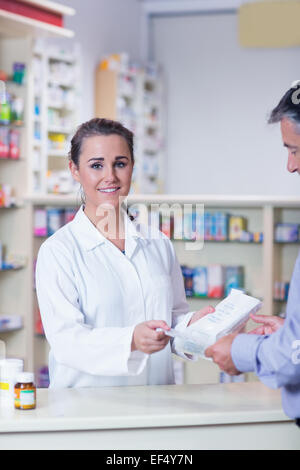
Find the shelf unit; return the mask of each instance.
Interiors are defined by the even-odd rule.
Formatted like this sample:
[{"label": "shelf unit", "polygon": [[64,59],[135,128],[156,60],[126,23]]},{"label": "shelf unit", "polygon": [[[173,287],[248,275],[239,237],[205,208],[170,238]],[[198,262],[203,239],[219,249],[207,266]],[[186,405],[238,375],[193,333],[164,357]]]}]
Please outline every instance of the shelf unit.
[{"label": "shelf unit", "polygon": [[[247,216],[249,224],[250,231],[264,231],[264,243],[218,242],[205,242],[202,251],[186,251],[186,243],[194,243],[179,240],[173,241],[179,262],[191,266],[206,265],[214,263],[244,265],[246,269],[245,284],[249,293],[263,299],[263,314],[278,314],[278,303],[283,308],[284,304],[273,300],[274,281],[280,276],[286,275],[289,280],[299,249],[299,244],[277,244],[274,240],[274,226],[277,221],[299,221],[300,205],[300,198],[291,198],[201,195],[168,195],[160,194],[154,195],[132,194],[128,197],[128,205],[135,209],[140,209],[142,205],[150,209],[151,205],[164,204],[195,204],[204,204],[204,210],[211,211],[220,211]],[[219,368],[209,361],[201,360],[194,363],[187,363],[180,360],[176,362],[179,367],[178,372],[184,375],[184,383],[218,383],[220,375]],[[35,196],[27,198],[26,202],[31,208],[33,215],[35,208],[48,207],[79,207],[79,197],[50,195],[41,197]],[[46,340],[40,334],[34,337],[35,348],[36,368],[47,362],[48,348]],[[216,305],[221,299],[201,298],[193,298],[187,297],[187,301],[192,311],[201,309],[206,305]],[[34,243],[32,263],[44,238],[34,237]],[[247,381],[256,380],[254,374],[247,374]],[[140,214],[144,214],[145,220],[140,219],[141,223],[146,221],[145,211],[140,210]],[[281,250],[290,250],[288,258],[285,259],[286,252]],[[249,321],[248,330],[254,327],[253,323]]]},{"label": "shelf unit", "polygon": [[35,85],[34,92],[34,123],[33,156],[31,182],[33,193],[45,194],[54,192],[59,193],[75,193],[79,185],[73,181],[69,172],[67,155],[69,150],[70,140],[76,128],[79,124],[80,92],[80,53],[78,45],[63,49],[61,45],[47,42],[47,39],[40,39],[35,42],[34,51],[34,81]]},{"label": "shelf unit", "polygon": [[163,79],[161,70],[153,66],[139,67],[129,67],[128,58],[118,63],[118,55],[115,63],[115,55],[113,59],[109,58],[101,62],[96,71],[95,82],[95,116],[119,121],[133,132],[135,136],[135,163],[132,184],[132,193],[154,194],[163,192],[164,150],[164,126],[165,122],[164,109]]},{"label": "shelf unit", "polygon": [[[51,36],[55,37],[70,38],[74,37],[74,32],[65,28],[56,26],[18,14],[7,11],[4,9],[0,9],[0,35],[3,37],[14,37],[18,36],[25,37],[42,36],[47,37]],[[22,2],[34,3],[37,7],[57,13],[61,15],[74,15],[75,11],[74,9],[51,1],[37,0],[32,1],[24,0]]]},{"label": "shelf unit", "polygon": [[[9,184],[14,189],[17,206],[0,209],[0,239],[8,257],[22,260],[22,265],[17,269],[5,269],[0,271],[0,296],[1,300],[0,315],[10,316],[19,315],[22,319],[22,328],[0,331],[0,340],[5,341],[6,351],[6,356],[23,358],[25,370],[34,370],[34,324],[32,312],[33,297],[32,292],[32,261],[33,257],[32,248],[32,211],[31,204],[24,203],[25,196],[32,193],[31,180],[32,152],[34,143],[33,138],[34,87],[32,61],[33,57],[34,41],[36,37],[72,37],[74,33],[61,27],[57,27],[0,9],[0,69],[11,74],[15,61],[26,65],[26,78],[23,85],[18,85],[11,81],[7,81],[7,91],[22,97],[24,101],[24,122],[22,126],[18,126],[20,133],[20,159],[0,159],[0,183]],[[34,0],[30,2],[41,8],[50,9],[61,14],[73,14],[74,10],[50,1]]]}]

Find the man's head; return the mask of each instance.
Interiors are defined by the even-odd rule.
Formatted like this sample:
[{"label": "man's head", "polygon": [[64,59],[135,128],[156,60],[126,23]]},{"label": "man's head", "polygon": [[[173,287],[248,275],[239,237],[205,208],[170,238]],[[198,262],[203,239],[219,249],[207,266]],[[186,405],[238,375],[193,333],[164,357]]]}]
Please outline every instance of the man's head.
[{"label": "man's head", "polygon": [[268,123],[276,123],[280,122],[283,142],[284,146],[288,149],[288,159],[287,168],[290,173],[298,172],[300,175],[300,89],[298,81],[292,88],[287,91],[278,104],[272,111]]}]

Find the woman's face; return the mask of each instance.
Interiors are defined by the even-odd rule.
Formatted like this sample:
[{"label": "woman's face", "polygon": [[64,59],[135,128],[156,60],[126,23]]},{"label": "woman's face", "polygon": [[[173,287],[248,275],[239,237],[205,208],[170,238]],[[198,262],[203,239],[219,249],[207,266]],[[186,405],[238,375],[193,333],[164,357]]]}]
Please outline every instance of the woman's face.
[{"label": "woman's face", "polygon": [[133,165],[129,148],[125,138],[115,134],[107,136],[98,135],[85,138],[82,143],[78,168],[71,160],[69,165],[74,179],[80,183],[83,189],[85,196],[85,204],[86,208],[96,210],[100,204],[109,204],[113,206],[117,209],[119,206],[119,198],[127,196],[130,189]]}]

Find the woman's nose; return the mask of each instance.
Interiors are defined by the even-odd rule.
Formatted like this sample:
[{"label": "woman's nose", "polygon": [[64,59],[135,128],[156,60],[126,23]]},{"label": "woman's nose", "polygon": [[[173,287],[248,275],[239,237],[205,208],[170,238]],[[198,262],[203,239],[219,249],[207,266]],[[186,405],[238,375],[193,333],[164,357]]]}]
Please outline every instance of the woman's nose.
[{"label": "woman's nose", "polygon": [[106,171],[104,177],[105,181],[110,182],[115,181],[116,178],[115,169],[112,165],[112,167],[107,166],[106,169]]}]

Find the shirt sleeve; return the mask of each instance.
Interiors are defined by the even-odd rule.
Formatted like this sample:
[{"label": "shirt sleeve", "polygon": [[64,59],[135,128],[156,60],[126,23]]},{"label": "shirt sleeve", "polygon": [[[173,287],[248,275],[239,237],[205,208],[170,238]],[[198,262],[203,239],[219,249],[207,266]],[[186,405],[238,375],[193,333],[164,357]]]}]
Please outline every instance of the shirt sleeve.
[{"label": "shirt sleeve", "polygon": [[85,315],[80,308],[80,302],[75,282],[75,277],[72,270],[71,255],[63,244],[57,241],[51,244],[47,241],[41,246],[38,256],[36,268],[36,287],[39,306],[45,334],[57,362],[89,374],[110,376],[137,375],[141,373],[149,356],[139,351],[131,351],[132,337],[135,325],[122,328],[95,328],[85,323]]},{"label": "shirt sleeve", "polygon": [[233,361],[237,369],[242,372],[254,371],[261,381],[272,388],[278,388],[283,386],[299,384],[300,380],[300,272],[300,257],[298,257],[291,282],[289,299],[287,309],[287,317],[282,327],[276,332],[271,335],[265,336],[241,334],[236,337],[233,342],[231,352]]}]

